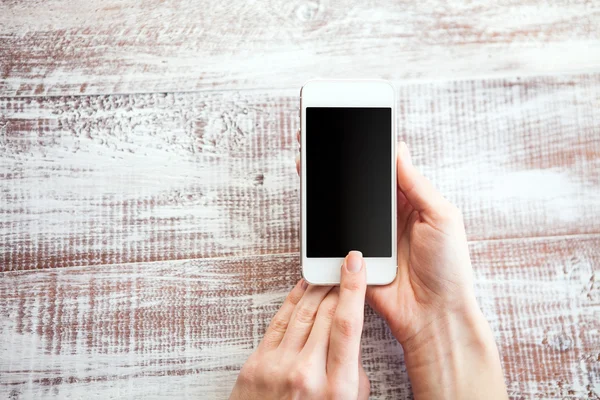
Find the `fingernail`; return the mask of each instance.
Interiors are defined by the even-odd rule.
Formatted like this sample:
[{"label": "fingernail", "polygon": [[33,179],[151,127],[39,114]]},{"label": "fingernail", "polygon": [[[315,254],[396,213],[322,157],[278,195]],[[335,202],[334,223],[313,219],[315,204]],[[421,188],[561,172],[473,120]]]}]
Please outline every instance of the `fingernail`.
[{"label": "fingernail", "polygon": [[361,252],[359,251],[351,251],[348,255],[346,259],[346,267],[349,272],[354,273],[355,273],[361,270],[363,261],[363,257]]},{"label": "fingernail", "polygon": [[400,145],[400,153],[402,162],[405,162],[411,164],[412,162],[410,154],[408,147],[406,143],[402,141]]},{"label": "fingernail", "polygon": [[303,290],[306,290],[307,289],[309,284],[308,283],[306,280],[302,279],[302,281],[301,286]]}]

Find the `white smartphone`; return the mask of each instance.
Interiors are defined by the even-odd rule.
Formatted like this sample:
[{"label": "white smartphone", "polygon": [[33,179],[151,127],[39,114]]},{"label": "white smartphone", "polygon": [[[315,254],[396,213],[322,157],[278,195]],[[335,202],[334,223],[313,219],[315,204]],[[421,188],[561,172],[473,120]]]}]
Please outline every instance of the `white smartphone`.
[{"label": "white smartphone", "polygon": [[383,285],[393,282],[397,272],[396,219],[395,114],[395,90],[389,82],[378,80],[311,80],[303,86],[300,93],[301,149],[301,255],[302,275],[309,283],[319,285],[334,285],[340,283],[340,270],[344,257],[352,250],[361,251],[366,263],[367,283],[371,285]]}]

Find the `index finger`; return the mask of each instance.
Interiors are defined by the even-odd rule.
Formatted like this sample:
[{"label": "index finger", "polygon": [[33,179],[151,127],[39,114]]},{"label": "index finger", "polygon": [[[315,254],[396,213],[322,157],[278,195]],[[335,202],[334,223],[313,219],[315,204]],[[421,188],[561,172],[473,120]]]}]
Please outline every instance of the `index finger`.
[{"label": "index finger", "polygon": [[284,336],[287,330],[291,316],[296,306],[303,296],[309,284],[302,278],[287,296],[283,304],[271,321],[269,326],[258,348],[259,351],[267,351],[278,347]]},{"label": "index finger", "polygon": [[366,270],[364,261],[361,253],[357,251],[351,251],[346,258],[342,267],[340,288],[338,305],[332,323],[327,362],[327,369],[334,375],[341,376],[358,381],[359,373],[358,363],[364,316],[364,309],[366,286]]}]

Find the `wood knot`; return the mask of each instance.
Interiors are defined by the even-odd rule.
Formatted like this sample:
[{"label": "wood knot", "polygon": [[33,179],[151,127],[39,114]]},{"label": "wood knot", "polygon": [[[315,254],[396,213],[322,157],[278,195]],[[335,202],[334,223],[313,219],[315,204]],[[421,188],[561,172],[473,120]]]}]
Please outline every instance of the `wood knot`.
[{"label": "wood knot", "polygon": [[298,19],[303,22],[307,22],[315,19],[318,14],[319,8],[319,3],[314,1],[307,1],[309,2],[304,2],[300,4],[296,7],[295,14]]}]

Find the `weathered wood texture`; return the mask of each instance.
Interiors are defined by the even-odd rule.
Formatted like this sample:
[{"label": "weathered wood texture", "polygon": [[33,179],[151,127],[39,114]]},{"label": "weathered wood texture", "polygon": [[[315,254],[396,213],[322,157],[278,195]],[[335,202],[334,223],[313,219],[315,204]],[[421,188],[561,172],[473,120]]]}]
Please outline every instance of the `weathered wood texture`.
[{"label": "weathered wood texture", "polygon": [[[297,261],[299,209],[295,168],[298,90],[303,81],[317,77],[380,77],[399,82],[398,136],[408,142],[416,164],[463,211],[475,270],[479,301],[497,336],[511,398],[600,399],[600,23],[600,2],[582,0],[477,2],[430,0],[420,2],[292,1],[231,2],[178,0],[172,1],[8,1],[0,2],[0,354],[0,398],[226,398],[238,370],[257,343],[286,292],[299,277]],[[374,398],[411,398],[400,347],[379,318],[369,311],[362,345]]]},{"label": "weathered wood texture", "polygon": [[[92,394],[119,396],[190,398],[226,398],[242,364],[258,343],[266,326],[287,292],[299,277],[297,254],[239,258],[96,266],[3,273],[0,288],[0,314],[4,322],[0,327],[0,395],[21,398],[46,396],[60,398],[87,397]],[[600,234],[590,234],[566,238],[481,241],[470,244],[480,304],[496,333],[511,398],[596,398],[600,393],[600,348],[598,340],[600,322]],[[374,398],[407,398],[410,390],[400,348],[379,318],[369,311],[363,341],[363,359],[372,383]]]},{"label": "weathered wood texture", "polygon": [[[0,98],[0,175],[3,184],[0,194],[0,271],[176,259],[296,252],[298,248],[299,203],[294,157],[298,147],[296,140],[298,99],[296,91],[270,91],[23,98]],[[463,209],[469,240],[594,233],[600,232],[600,74],[571,76],[410,84],[399,86],[398,134],[410,144],[414,160],[450,200]]]},{"label": "weathered wood texture", "polygon": [[591,71],[600,69],[600,2],[583,0],[567,1],[506,0],[491,2],[475,2],[434,0],[416,1],[277,1],[225,2],[204,0],[146,1],[19,1],[10,0],[0,2],[0,95],[99,94],[277,87],[298,87],[307,79],[317,77],[379,77],[394,80],[410,78],[469,78],[494,75],[546,74],[561,71]]}]

